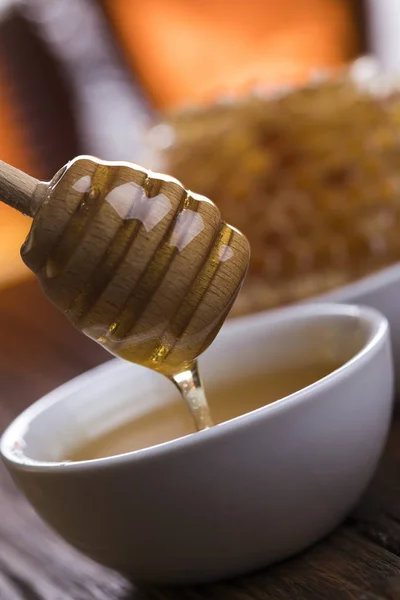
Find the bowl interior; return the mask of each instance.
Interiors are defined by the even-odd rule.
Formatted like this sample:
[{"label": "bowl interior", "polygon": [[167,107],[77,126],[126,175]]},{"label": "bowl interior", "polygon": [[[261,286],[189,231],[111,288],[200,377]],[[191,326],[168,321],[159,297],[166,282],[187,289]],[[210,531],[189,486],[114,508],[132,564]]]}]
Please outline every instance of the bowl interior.
[{"label": "bowl interior", "polygon": [[[217,422],[251,411],[296,392],[299,387],[293,387],[290,377],[285,377],[285,372],[330,363],[333,372],[319,383],[335,377],[336,369],[362,353],[382,324],[380,317],[372,311],[343,306],[317,305],[284,310],[274,317],[263,314],[236,320],[225,325],[215,342],[199,360],[212,412]],[[75,449],[120,427],[123,436],[125,423],[134,421],[136,425],[136,448],[142,448],[191,434],[194,430],[190,414],[171,382],[159,375],[141,367],[117,360],[113,360],[58,388],[28,409],[9,427],[2,440],[2,452],[11,459],[23,462],[61,462],[73,453]],[[314,380],[305,378],[300,386],[314,385]],[[152,443],[145,441],[150,431]],[[255,386],[248,384],[255,380],[261,382]]]}]

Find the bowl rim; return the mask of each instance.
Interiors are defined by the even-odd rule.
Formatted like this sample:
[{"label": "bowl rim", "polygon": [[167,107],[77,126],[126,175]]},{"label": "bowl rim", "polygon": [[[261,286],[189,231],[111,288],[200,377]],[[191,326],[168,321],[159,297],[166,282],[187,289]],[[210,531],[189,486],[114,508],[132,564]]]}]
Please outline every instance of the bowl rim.
[{"label": "bowl rim", "polygon": [[389,324],[386,318],[378,311],[369,307],[329,303],[311,304],[307,303],[286,307],[277,311],[265,312],[237,318],[227,323],[222,329],[233,335],[250,323],[274,327],[303,319],[351,317],[355,320],[361,320],[369,326],[368,338],[361,349],[341,366],[324,377],[301,389],[271,403],[207,429],[152,446],[121,454],[95,459],[80,461],[43,461],[32,459],[20,452],[13,450],[14,442],[22,438],[33,419],[38,418],[56,403],[66,401],[73,394],[85,388],[93,378],[105,377],[112,370],[119,368],[123,370],[134,367],[141,369],[143,377],[153,375],[149,369],[146,375],[143,368],[118,359],[110,360],[65,382],[37,400],[17,416],[5,430],[0,440],[0,454],[5,463],[15,470],[46,473],[63,472],[76,472],[101,468],[108,468],[118,464],[141,462],[209,442],[217,437],[227,436],[251,425],[261,417],[269,419],[300,404],[309,401],[321,392],[334,388],[343,378],[356,373],[378,353],[389,338]]},{"label": "bowl rim", "polygon": [[384,289],[388,286],[392,284],[400,281],[400,261],[374,272],[341,286],[336,287],[321,294],[302,300],[300,304],[318,302],[322,301],[329,303],[344,300],[345,303],[351,304],[354,300],[366,295],[372,294]]}]

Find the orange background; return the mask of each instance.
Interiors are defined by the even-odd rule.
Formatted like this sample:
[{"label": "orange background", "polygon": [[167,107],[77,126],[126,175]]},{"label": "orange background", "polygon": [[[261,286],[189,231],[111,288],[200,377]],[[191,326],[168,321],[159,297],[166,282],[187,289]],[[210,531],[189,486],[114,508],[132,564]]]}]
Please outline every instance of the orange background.
[{"label": "orange background", "polygon": [[272,83],[305,81],[314,66],[333,67],[344,62],[354,51],[354,35],[348,3],[343,0],[216,0],[131,0],[105,0],[105,5],[126,53],[131,68],[136,71],[157,104],[163,107],[170,107],[192,101],[199,101],[215,96],[216,92],[243,89],[260,80]]}]

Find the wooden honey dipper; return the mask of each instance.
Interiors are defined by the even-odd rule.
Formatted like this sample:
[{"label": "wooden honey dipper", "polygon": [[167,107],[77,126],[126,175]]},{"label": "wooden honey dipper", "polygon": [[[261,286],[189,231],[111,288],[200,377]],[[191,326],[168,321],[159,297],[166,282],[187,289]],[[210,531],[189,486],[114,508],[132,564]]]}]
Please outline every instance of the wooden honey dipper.
[{"label": "wooden honey dipper", "polygon": [[210,200],[186,190],[179,181],[129,163],[106,162],[82,155],[61,168],[50,182],[44,183],[0,161],[0,199],[33,219],[31,230],[21,250],[23,261],[38,277],[44,292],[68,317],[74,325],[118,356],[156,370],[173,380],[189,404],[199,430],[211,424],[195,360],[212,342],[226,318],[242,284],[248,267],[250,254],[248,241],[239,231],[223,222],[218,209]]}]

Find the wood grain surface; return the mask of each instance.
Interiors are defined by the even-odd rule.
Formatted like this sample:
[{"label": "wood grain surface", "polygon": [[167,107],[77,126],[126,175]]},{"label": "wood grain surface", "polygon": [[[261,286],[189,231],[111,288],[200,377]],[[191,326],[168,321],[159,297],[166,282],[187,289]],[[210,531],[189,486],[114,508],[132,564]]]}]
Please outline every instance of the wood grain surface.
[{"label": "wood grain surface", "polygon": [[[374,480],[363,500],[350,518],[328,538],[301,555],[264,571],[234,580],[196,589],[139,589],[119,575],[94,564],[66,545],[42,523],[15,487],[4,468],[0,464],[0,600],[223,600],[394,600],[400,597],[400,420],[396,420],[382,462]],[[50,305],[32,280],[0,292],[0,328],[3,343],[0,348],[0,429],[4,428],[23,408],[57,385],[109,358],[103,349],[74,330],[65,317]]]}]

